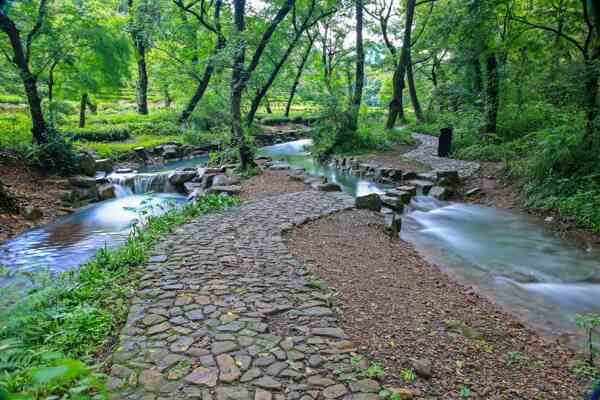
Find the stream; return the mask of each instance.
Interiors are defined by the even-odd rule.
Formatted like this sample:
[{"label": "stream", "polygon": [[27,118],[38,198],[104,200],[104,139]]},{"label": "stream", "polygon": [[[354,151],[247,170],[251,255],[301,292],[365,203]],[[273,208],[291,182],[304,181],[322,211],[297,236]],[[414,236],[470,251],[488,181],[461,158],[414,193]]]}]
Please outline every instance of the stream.
[{"label": "stream", "polygon": [[[401,237],[412,244],[425,259],[440,266],[463,284],[469,286],[536,328],[551,334],[572,334],[575,329],[574,319],[577,313],[600,312],[600,248],[584,248],[560,238],[548,230],[539,222],[527,216],[493,208],[470,204],[444,202],[425,196],[416,196],[404,213]],[[11,271],[33,271],[44,268],[60,272],[74,268],[89,259],[102,247],[115,247],[126,241],[133,225],[148,214],[156,215],[185,203],[185,196],[170,192],[165,172],[206,163],[206,159],[194,159],[128,174],[110,177],[112,182],[120,185],[115,199],[89,205],[49,225],[30,230],[0,245],[0,264],[9,267]],[[330,182],[338,183],[349,195],[360,196],[371,193],[383,193],[385,187],[334,168],[316,163],[307,150],[311,140],[301,140],[261,148],[258,153],[304,169],[312,175],[327,177]],[[133,191],[124,185],[126,180],[133,180]]]}]

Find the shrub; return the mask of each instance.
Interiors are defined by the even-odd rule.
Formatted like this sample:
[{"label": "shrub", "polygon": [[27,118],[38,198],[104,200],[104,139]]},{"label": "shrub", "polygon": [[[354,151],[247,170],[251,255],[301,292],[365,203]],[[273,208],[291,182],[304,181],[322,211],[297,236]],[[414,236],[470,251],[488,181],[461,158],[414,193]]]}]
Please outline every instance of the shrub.
[{"label": "shrub", "polygon": [[70,129],[68,134],[73,140],[77,140],[101,142],[108,142],[123,141],[129,139],[131,136],[129,128],[127,127],[117,125],[115,126],[92,126],[84,128],[78,128]]},{"label": "shrub", "polygon": [[72,141],[68,138],[54,130],[50,130],[48,143],[40,145],[33,144],[28,146],[25,155],[27,163],[31,166],[50,172],[57,172],[63,174],[71,174],[79,171],[79,154]]}]

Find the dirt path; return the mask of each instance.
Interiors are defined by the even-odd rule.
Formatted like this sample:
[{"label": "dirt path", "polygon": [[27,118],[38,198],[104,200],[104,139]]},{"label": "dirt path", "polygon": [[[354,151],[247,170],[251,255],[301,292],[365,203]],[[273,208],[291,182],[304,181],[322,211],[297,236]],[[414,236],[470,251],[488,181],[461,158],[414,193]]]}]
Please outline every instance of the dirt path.
[{"label": "dirt path", "polygon": [[376,214],[364,211],[350,211],[309,223],[292,232],[287,241],[292,254],[309,264],[311,270],[335,289],[342,312],[343,328],[363,352],[383,362],[387,371],[385,382],[394,385],[406,385],[406,378],[402,379],[402,369],[431,369],[431,379],[420,377],[410,386],[423,394],[417,398],[456,399],[468,392],[473,399],[580,399],[588,383],[576,380],[566,369],[572,353],[553,342],[549,342],[521,325],[516,319],[502,312],[491,303],[459,285],[436,267],[428,264],[419,257],[409,244],[398,240],[391,241],[383,232],[382,222]]}]

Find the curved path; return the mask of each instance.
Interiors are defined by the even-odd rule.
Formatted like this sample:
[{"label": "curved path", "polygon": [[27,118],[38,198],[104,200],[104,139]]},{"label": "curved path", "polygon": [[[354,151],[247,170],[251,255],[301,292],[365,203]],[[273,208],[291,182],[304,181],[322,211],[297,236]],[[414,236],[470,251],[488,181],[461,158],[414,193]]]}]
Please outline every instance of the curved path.
[{"label": "curved path", "polygon": [[412,133],[412,137],[420,142],[419,146],[415,149],[402,155],[405,157],[414,160],[431,168],[434,170],[453,170],[458,171],[461,178],[469,177],[479,170],[480,164],[475,162],[446,158],[438,157],[437,154],[438,138],[433,136],[416,133]]},{"label": "curved path", "polygon": [[305,400],[330,399],[378,400],[379,383],[369,380],[348,383],[348,375],[353,369],[349,358],[354,346],[347,341],[326,293],[313,283],[307,270],[288,252],[281,233],[305,221],[354,207],[353,199],[345,195],[314,192],[303,192],[283,195],[245,204],[219,215],[208,215],[184,226],[159,244],[146,267],[116,351],[113,355],[110,385],[116,399],[157,399],[162,398],[216,400]]}]

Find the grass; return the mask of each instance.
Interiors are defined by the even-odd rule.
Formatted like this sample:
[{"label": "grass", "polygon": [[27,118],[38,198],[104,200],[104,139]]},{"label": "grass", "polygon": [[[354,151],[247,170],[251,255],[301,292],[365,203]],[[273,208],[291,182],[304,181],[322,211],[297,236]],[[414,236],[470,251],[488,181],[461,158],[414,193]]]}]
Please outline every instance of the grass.
[{"label": "grass", "polygon": [[181,141],[181,135],[169,135],[163,136],[143,135],[145,134],[136,136],[125,142],[114,142],[110,143],[102,142],[94,142],[82,141],[76,142],[78,146],[90,149],[96,152],[102,158],[119,158],[120,155],[140,146],[148,148],[167,143],[171,141]]},{"label": "grass", "polygon": [[149,252],[158,239],[171,232],[177,227],[200,215],[221,210],[238,203],[239,199],[217,195],[202,197],[197,203],[190,203],[180,209],[171,210],[160,216],[150,218],[142,228],[135,228],[126,244],[115,250],[100,250],[95,258],[74,271],[51,277],[42,274],[31,277],[35,284],[25,293],[6,293],[10,289],[3,289],[1,299],[13,299],[12,303],[4,304],[0,313],[0,399],[10,393],[26,398],[105,398],[103,367],[101,356],[118,332],[127,317],[129,297],[133,294],[136,284],[137,267],[147,260]]}]

